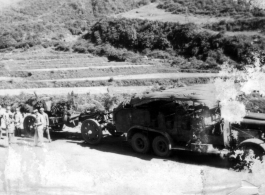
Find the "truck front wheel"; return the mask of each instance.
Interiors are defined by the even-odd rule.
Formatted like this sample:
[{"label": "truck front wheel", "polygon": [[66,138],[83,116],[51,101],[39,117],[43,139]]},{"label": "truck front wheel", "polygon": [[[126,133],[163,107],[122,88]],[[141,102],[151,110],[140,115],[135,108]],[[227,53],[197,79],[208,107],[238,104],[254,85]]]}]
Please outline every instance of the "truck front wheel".
[{"label": "truck front wheel", "polygon": [[133,150],[139,153],[147,153],[149,151],[150,147],[150,143],[149,138],[141,133],[138,133],[134,134],[132,138],[131,143]]},{"label": "truck front wheel", "polygon": [[153,140],[152,147],[154,152],[157,156],[162,157],[166,157],[170,156],[171,152],[169,148],[169,146],[168,142],[166,138],[162,136],[158,136]]}]

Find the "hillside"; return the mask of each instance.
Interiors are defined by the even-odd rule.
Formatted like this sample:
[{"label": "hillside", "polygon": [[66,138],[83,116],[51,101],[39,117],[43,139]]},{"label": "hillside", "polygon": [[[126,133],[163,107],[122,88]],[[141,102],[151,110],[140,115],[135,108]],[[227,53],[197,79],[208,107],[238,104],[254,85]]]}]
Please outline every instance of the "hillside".
[{"label": "hillside", "polygon": [[145,19],[154,21],[169,22],[177,22],[181,24],[189,23],[193,23],[197,25],[204,26],[202,25],[214,23],[224,20],[231,21],[235,20],[234,19],[228,16],[216,17],[212,17],[208,15],[197,15],[181,13],[175,14],[165,9],[159,8],[160,3],[150,3],[150,4],[122,13],[116,14],[115,17],[119,18],[123,18],[134,19],[132,18],[139,19]]},{"label": "hillside", "polygon": [[114,15],[115,17],[102,20],[95,24],[91,29],[84,37],[87,42],[78,41],[74,51],[85,51],[97,54],[108,56],[117,60],[129,60],[133,57],[123,57],[126,56],[132,56],[132,52],[145,55],[151,58],[156,58],[167,59],[174,66],[182,68],[209,69],[218,69],[218,66],[226,62],[233,64],[240,69],[246,65],[254,62],[253,53],[260,57],[262,63],[264,63],[265,36],[264,31],[265,17],[264,10],[251,3],[244,1],[220,0],[203,0],[199,1],[187,0],[162,0],[157,3],[153,3],[122,13]]},{"label": "hillside", "polygon": [[133,52],[142,54],[152,58],[159,58],[168,60],[172,66],[183,68],[206,69],[218,69],[218,65],[227,62],[234,64],[240,69],[246,64],[254,62],[253,53],[257,53],[262,58],[261,62],[264,63],[262,49],[264,46],[265,41],[261,38],[259,42],[254,42],[255,37],[243,35],[229,36],[222,32],[209,32],[209,30],[203,29],[192,23],[183,24],[168,22],[162,22],[136,19],[114,18],[107,18],[95,24],[88,33],[84,36],[83,47],[87,47],[89,51],[93,52],[120,60],[124,60],[132,58]]},{"label": "hillside", "polygon": [[143,1],[139,0],[108,0],[110,1],[101,0],[24,0],[19,1],[14,1],[14,4],[7,5],[2,8],[0,14],[0,23],[1,27],[0,32],[0,49],[22,48],[27,48],[36,45],[41,45],[45,47],[53,46],[62,41],[69,42],[76,40],[77,36],[88,30],[89,26],[97,19],[109,15],[122,12],[141,6]]},{"label": "hillside", "polygon": [[22,0],[2,10],[0,20],[1,27],[0,32],[0,52],[13,51],[17,49],[23,51],[36,46],[43,48],[52,48],[58,51],[85,53],[106,57],[112,61],[128,61],[134,63],[141,63],[144,55],[150,58],[163,59],[166,64],[183,69],[211,69],[218,70],[220,64],[228,62],[240,69],[254,61],[253,53],[258,54],[264,64],[265,35],[263,31],[264,27],[264,11],[243,1],[221,0],[203,0],[199,1],[187,0],[163,0],[159,1],[139,0],[64,0],[60,1],[54,0]]},{"label": "hillside", "polygon": [[256,0],[248,1],[250,0],[195,0],[197,1],[191,0],[161,0],[158,6],[159,9],[163,9],[174,14],[190,14],[208,16],[221,17],[225,17],[229,16],[233,18],[242,17],[246,18],[253,17],[261,17],[265,16],[264,7],[262,1]]}]

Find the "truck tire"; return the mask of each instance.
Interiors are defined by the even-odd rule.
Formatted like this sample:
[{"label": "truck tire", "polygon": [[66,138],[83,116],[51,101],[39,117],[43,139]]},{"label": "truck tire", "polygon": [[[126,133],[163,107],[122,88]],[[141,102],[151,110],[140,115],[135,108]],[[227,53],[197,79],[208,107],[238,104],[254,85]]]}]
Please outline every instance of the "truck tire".
[{"label": "truck tire", "polygon": [[154,152],[157,156],[162,157],[169,157],[171,153],[171,150],[169,148],[169,144],[166,138],[162,136],[158,136],[153,140],[152,147]]},{"label": "truck tire", "polygon": [[131,143],[133,150],[139,153],[140,153],[144,154],[148,152],[150,148],[150,143],[149,138],[141,133],[137,133],[135,134],[134,134],[132,138]]},{"label": "truck tire", "polygon": [[86,119],[88,120],[83,121],[81,128],[81,132],[82,136],[86,143],[93,145],[99,144],[101,142],[102,136],[102,130],[99,124],[96,120],[90,119]]}]

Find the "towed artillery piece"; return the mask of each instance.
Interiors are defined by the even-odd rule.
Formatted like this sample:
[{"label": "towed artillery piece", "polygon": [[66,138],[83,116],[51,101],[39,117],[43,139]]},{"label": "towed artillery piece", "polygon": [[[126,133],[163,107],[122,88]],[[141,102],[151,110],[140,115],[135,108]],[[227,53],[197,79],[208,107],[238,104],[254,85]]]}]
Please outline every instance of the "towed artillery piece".
[{"label": "towed artillery piece", "polygon": [[[115,126],[113,126],[112,119],[112,113],[104,111],[95,110],[93,111],[87,110],[86,112],[82,113],[75,112],[71,110],[67,110],[66,105],[63,111],[55,113],[51,112],[51,103],[46,102],[45,111],[48,115],[49,119],[49,128],[53,131],[62,131],[64,126],[68,127],[73,128],[79,125],[79,123],[82,123],[81,128],[82,137],[87,143],[91,144],[95,144],[99,143],[102,137],[102,130],[107,130],[112,135],[116,137],[124,134],[120,132],[116,132]],[[36,119],[34,115],[28,114],[24,119],[24,133],[29,136],[34,136],[34,124]],[[100,126],[100,132],[98,130]]]},{"label": "towed artillery piece", "polygon": [[[66,108],[56,112],[52,111],[52,105],[50,100],[42,102],[45,104],[44,109],[45,107],[45,111],[48,115],[49,119],[49,128],[53,131],[62,131],[62,130],[64,126],[65,125],[69,127],[76,127],[78,124],[78,118],[80,114],[66,109]],[[24,127],[24,133],[29,136],[33,136],[34,134],[34,124],[36,119],[34,115],[30,114],[27,114],[24,119],[23,125]],[[57,109],[59,108],[54,108]]]},{"label": "towed artillery piece", "polygon": [[[221,118],[220,107],[218,102],[215,98],[215,90],[207,85],[199,85],[197,86],[185,87],[173,89],[168,89],[163,91],[146,94],[141,97],[131,99],[129,103],[122,103],[114,110],[113,115],[112,127],[116,133],[122,133],[126,134],[126,140],[130,142],[133,150],[139,153],[146,153],[152,148],[156,156],[165,157],[169,156],[172,150],[182,150],[193,151],[203,153],[212,153],[224,156],[235,149],[239,148],[247,152],[252,149],[256,156],[264,157],[265,151],[265,114],[261,114],[249,113],[240,124],[231,124]],[[90,123],[91,127],[86,131],[91,131],[90,133],[97,140],[94,142],[87,142],[94,144],[100,143],[102,135],[102,129],[96,121]]]}]

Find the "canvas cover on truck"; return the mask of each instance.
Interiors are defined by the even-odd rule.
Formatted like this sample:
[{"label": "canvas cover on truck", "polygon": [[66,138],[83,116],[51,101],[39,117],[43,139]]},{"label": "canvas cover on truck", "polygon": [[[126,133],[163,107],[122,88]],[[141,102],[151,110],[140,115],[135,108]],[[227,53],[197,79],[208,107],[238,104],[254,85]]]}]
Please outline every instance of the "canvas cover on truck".
[{"label": "canvas cover on truck", "polygon": [[133,98],[130,102],[131,106],[135,107],[155,101],[161,100],[168,101],[192,101],[200,103],[205,105],[210,108],[214,108],[218,106],[218,102],[216,98],[216,93],[215,88],[213,84],[205,84],[201,85],[196,85],[192,86],[169,89],[161,91],[153,92],[146,94],[140,97]]}]

